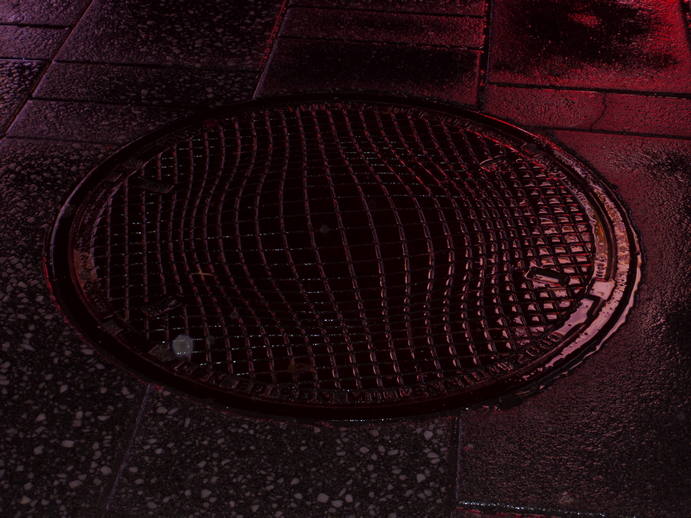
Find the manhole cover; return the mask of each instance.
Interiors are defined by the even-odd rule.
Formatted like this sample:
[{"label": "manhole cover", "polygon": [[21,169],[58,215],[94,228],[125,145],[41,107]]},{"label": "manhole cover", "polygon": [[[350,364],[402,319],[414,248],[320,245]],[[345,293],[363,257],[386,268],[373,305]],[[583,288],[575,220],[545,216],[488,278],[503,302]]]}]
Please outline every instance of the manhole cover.
[{"label": "manhole cover", "polygon": [[510,126],[466,112],[385,102],[336,99],[253,103],[228,108],[130,147],[87,177],[65,205],[53,231],[48,267],[55,295],[74,324],[90,340],[129,367],[151,379],[228,404],[278,413],[344,417],[394,415],[474,403],[513,392],[555,371],[600,343],[623,317],[637,276],[635,239],[617,203],[591,173],[556,148]]}]

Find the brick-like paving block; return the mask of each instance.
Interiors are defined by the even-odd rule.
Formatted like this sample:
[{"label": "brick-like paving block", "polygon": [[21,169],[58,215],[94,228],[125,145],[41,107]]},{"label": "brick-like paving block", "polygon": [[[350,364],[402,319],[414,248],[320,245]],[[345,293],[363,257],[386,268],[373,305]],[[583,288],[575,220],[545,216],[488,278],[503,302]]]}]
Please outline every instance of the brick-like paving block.
[{"label": "brick-like paving block", "polygon": [[350,40],[367,40],[387,42],[426,45],[457,46],[480,48],[484,40],[484,20],[473,17],[455,17],[357,11],[320,9],[291,8],[287,12],[280,32],[281,36],[304,37]]},{"label": "brick-like paving block", "polygon": [[616,132],[686,136],[691,136],[691,101],[683,98],[648,95],[614,93],[610,92],[516,87],[506,87],[489,85],[485,92],[484,110],[490,114],[522,125],[597,130]]},{"label": "brick-like paving block", "polygon": [[586,3],[576,0],[496,0],[493,4],[489,59],[490,65],[489,79],[493,82],[670,92],[691,92],[689,69],[691,62],[681,4],[678,0],[640,0],[636,2],[613,2],[609,0],[594,0]]},{"label": "brick-like paving block", "polygon": [[573,91],[549,89],[539,89],[516,87],[504,87],[489,85],[485,90],[485,95],[483,108],[486,113],[521,125],[536,126],[583,128],[589,128],[598,118],[604,110],[603,93],[592,91]]},{"label": "brick-like paving block", "polygon": [[189,110],[174,108],[142,107],[81,102],[44,101],[33,100],[27,103],[8,131],[8,135],[15,137],[25,137],[73,140],[85,142],[125,144],[185,115],[190,114]]},{"label": "brick-like paving block", "polygon": [[598,121],[593,125],[593,129],[598,129],[619,132],[658,134],[691,137],[691,100],[682,98],[657,96],[642,96],[633,94],[607,93],[605,97],[606,109]]},{"label": "brick-like paving block", "polygon": [[375,91],[415,96],[427,96],[469,104],[476,103],[477,80],[479,69],[479,52],[464,49],[424,48],[355,42],[278,39],[258,89],[260,95],[313,92]]},{"label": "brick-like paving block", "polygon": [[259,0],[248,2],[223,3],[213,0],[201,0],[193,2],[153,2],[146,0],[95,0],[75,29],[58,57],[64,60],[149,64],[177,64],[197,66],[258,68],[263,57],[265,45],[272,29],[281,0]]},{"label": "brick-like paving block", "polygon": [[251,98],[256,81],[257,73],[228,70],[213,70],[172,67],[159,67],[69,63],[54,63],[47,72],[35,95],[40,98],[95,101],[112,103],[135,104],[199,106],[223,104]]},{"label": "brick-like paving block", "polygon": [[369,10],[400,12],[412,12],[446,14],[481,15],[485,12],[486,0],[289,0],[290,6],[334,7]]}]

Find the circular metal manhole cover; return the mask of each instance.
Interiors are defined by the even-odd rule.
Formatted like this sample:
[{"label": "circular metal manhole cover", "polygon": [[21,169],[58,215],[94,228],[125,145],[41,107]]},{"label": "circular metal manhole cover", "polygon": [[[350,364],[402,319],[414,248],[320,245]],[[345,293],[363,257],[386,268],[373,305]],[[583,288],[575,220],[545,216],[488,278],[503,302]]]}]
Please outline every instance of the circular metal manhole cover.
[{"label": "circular metal manhole cover", "polygon": [[48,274],[56,297],[71,320],[87,338],[144,376],[228,404],[281,413],[344,417],[396,415],[476,402],[510,393],[551,372],[600,343],[614,328],[629,305],[638,270],[635,238],[620,207],[597,178],[557,148],[511,126],[474,114],[438,107],[415,107],[387,101],[331,100],[250,103],[228,108],[132,146],[89,175],[69,198],[55,226],[48,255]]}]

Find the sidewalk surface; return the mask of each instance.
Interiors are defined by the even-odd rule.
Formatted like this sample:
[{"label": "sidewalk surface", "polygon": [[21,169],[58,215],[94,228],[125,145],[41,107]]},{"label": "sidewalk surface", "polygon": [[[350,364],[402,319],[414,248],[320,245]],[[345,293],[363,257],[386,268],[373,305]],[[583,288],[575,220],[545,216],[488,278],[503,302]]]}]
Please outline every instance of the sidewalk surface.
[{"label": "sidewalk surface", "polygon": [[[613,517],[678,518],[691,515],[691,361],[689,311],[691,101],[688,5],[680,0],[257,0],[50,0],[6,0],[0,4],[0,395],[2,402],[0,437],[0,507],[2,516],[131,517],[147,516],[318,517]],[[626,322],[604,347],[570,374],[514,408],[459,410],[453,415],[380,422],[297,422],[224,413],[138,380],[104,360],[78,338],[51,303],[41,270],[43,240],[64,197],[87,172],[123,144],[200,109],[253,98],[294,93],[357,90],[430,98],[458,104],[507,120],[559,142],[603,175],[629,209],[642,242],[644,268],[636,302]]]}]

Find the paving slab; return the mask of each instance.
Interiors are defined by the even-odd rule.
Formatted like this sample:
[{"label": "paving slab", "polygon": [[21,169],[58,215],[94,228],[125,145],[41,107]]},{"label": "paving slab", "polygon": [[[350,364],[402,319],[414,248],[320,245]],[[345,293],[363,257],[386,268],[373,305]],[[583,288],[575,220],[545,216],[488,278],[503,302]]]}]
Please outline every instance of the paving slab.
[{"label": "paving slab", "polygon": [[448,481],[454,462],[455,419],[446,417],[392,422],[295,422],[246,417],[220,412],[167,391],[154,391],[149,400],[141,424],[114,494],[108,505],[109,516],[275,516],[289,518],[328,516],[353,517],[438,517],[447,514],[452,496]]},{"label": "paving slab", "polygon": [[4,0],[0,5],[0,22],[9,23],[59,25],[68,26],[75,22],[89,2],[89,0]]},{"label": "paving slab", "polygon": [[0,133],[2,133],[29,95],[34,85],[44,66],[44,63],[37,61],[11,60],[0,60]]},{"label": "paving slab", "polygon": [[11,25],[0,25],[0,58],[48,59],[50,59],[60,46],[68,33],[68,28],[58,28],[30,27]]},{"label": "paving slab", "polygon": [[411,12],[432,14],[482,15],[486,8],[486,0],[444,0],[440,1],[434,0],[289,0],[289,6],[301,6],[346,8],[379,11],[404,12]]},{"label": "paving slab", "polygon": [[263,0],[233,3],[232,8],[226,3],[210,0],[183,2],[136,0],[95,0],[71,35],[58,57],[67,60],[124,63],[155,64],[180,64],[184,65],[257,69],[261,63],[279,5],[281,0]]},{"label": "paving slab", "polygon": [[74,100],[139,105],[184,106],[205,106],[226,104],[251,98],[258,73],[245,71],[199,69],[174,66],[170,67],[162,67],[58,62],[53,64],[47,72],[35,94],[39,98],[57,100]]},{"label": "paving slab", "polygon": [[481,48],[484,40],[485,20],[474,17],[456,17],[410,14],[403,12],[392,13],[323,9],[290,8],[286,13],[280,32],[281,36],[305,37],[348,40],[355,41],[364,40],[405,44],[444,46],[455,46]]},{"label": "paving slab", "polygon": [[25,137],[64,140],[74,140],[83,142],[124,144],[153,131],[168,123],[190,114],[189,109],[90,103],[86,102],[76,102],[29,100],[8,131],[8,135],[15,137]]},{"label": "paving slab", "polygon": [[127,442],[131,422],[143,393],[141,384],[105,362],[68,327],[52,302],[42,274],[41,260],[44,238],[63,198],[78,179],[106,155],[108,149],[100,146],[5,139],[0,145],[0,203],[4,209],[0,222],[0,322],[0,396],[3,402],[3,426],[0,435],[0,506],[3,516],[93,516],[101,498],[108,492],[120,459],[120,446]]},{"label": "paving slab", "polygon": [[430,48],[357,42],[318,41],[278,38],[257,91],[263,96],[282,94],[312,92],[363,91],[431,97],[467,104],[476,104],[479,67],[479,51],[454,48]]},{"label": "paving slab", "polygon": [[626,133],[656,134],[689,137],[691,132],[691,100],[678,96],[649,95],[618,93],[602,91],[518,87],[489,85],[485,92],[483,108],[486,112],[521,125],[596,130]]},{"label": "paving slab", "polygon": [[674,0],[640,0],[636,2],[612,2],[608,0],[593,0],[585,3],[578,0],[497,0],[492,3],[492,21],[489,56],[489,78],[490,82],[688,93],[691,89],[689,74],[691,62],[681,2]]}]

